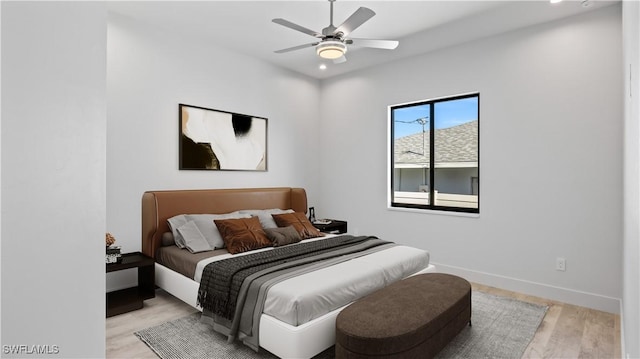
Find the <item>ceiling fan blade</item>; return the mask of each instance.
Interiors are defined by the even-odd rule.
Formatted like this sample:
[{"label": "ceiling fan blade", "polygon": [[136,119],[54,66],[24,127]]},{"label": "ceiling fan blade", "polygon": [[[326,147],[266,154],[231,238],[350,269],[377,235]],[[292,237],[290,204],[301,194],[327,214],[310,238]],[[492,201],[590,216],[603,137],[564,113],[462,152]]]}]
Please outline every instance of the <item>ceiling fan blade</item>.
[{"label": "ceiling fan blade", "polygon": [[322,34],[291,22],[287,20],[281,18],[277,18],[272,20],[272,22],[276,23],[289,28],[315,37],[320,38],[322,37]]},{"label": "ceiling fan blade", "polygon": [[341,36],[346,37],[350,33],[367,21],[371,18],[376,14],[373,10],[365,7],[359,7],[346,21],[345,19],[344,23],[337,27],[333,34],[341,32],[344,34]]},{"label": "ceiling fan blade", "polygon": [[315,46],[319,43],[317,41],[316,43],[312,43],[301,45],[296,46],[279,50],[273,52],[278,53],[284,53],[301,49]]},{"label": "ceiling fan blade", "polygon": [[346,57],[344,55],[340,57],[333,60],[334,65],[335,64],[338,64],[343,63],[347,61]]},{"label": "ceiling fan blade", "polygon": [[392,50],[396,48],[399,44],[399,42],[394,40],[384,40],[364,39],[352,38],[347,41],[354,46],[366,47]]}]

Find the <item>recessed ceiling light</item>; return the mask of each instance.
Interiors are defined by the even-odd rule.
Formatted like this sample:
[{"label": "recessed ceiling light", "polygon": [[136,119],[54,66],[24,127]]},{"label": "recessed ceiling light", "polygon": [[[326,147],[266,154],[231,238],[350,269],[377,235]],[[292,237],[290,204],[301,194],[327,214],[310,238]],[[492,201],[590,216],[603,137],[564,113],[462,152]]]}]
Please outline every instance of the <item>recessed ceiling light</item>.
[{"label": "recessed ceiling light", "polygon": [[562,2],[562,0],[550,0],[551,5],[552,4],[556,4]]},{"label": "recessed ceiling light", "polygon": [[320,70],[325,70],[327,67],[324,63],[322,64],[320,64],[319,67]]}]

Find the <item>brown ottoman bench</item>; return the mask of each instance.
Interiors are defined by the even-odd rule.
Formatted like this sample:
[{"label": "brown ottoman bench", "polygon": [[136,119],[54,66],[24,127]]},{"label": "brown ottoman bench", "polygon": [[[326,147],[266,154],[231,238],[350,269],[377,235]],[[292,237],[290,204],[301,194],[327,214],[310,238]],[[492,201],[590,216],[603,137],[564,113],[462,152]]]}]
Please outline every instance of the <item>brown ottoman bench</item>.
[{"label": "brown ottoman bench", "polygon": [[357,301],[340,312],[336,320],[336,343],[335,348],[336,358],[432,358],[454,338],[465,326],[471,324],[471,286],[467,280],[452,275],[437,273],[428,273],[414,276],[392,284]]}]

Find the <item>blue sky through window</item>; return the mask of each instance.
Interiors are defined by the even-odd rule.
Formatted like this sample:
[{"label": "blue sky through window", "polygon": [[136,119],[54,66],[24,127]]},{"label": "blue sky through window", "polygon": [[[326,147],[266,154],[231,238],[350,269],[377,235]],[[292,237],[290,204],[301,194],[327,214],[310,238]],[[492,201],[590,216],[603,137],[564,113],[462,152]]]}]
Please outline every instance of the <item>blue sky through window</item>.
[{"label": "blue sky through window", "polygon": [[[477,120],[478,116],[478,97],[472,97],[456,100],[439,102],[435,104],[435,115],[436,119],[435,128],[439,129],[451,127],[471,121]],[[428,118],[431,104],[424,105],[412,106],[394,109],[394,139],[417,133],[422,133],[422,125],[418,122],[414,121],[421,118]],[[425,124],[425,130],[429,130],[429,124]]]}]

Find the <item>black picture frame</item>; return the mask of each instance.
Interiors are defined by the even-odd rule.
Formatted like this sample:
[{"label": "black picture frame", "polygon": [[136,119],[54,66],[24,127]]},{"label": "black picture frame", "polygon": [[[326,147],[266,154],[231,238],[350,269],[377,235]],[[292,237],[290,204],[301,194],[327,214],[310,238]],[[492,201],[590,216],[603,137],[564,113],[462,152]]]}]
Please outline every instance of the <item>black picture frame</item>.
[{"label": "black picture frame", "polygon": [[260,117],[184,104],[179,104],[179,170],[211,170],[234,171],[267,171],[267,132],[268,122],[267,118]]}]

